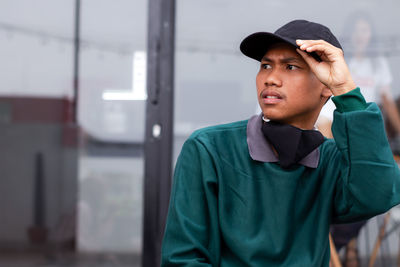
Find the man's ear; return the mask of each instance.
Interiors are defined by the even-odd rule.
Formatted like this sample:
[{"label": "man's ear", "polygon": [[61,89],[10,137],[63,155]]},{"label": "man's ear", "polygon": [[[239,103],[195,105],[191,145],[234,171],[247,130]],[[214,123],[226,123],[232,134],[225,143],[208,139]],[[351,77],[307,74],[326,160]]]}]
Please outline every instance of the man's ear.
[{"label": "man's ear", "polygon": [[324,97],[328,98],[332,96],[332,91],[327,87],[325,85],[321,93],[321,97]]}]

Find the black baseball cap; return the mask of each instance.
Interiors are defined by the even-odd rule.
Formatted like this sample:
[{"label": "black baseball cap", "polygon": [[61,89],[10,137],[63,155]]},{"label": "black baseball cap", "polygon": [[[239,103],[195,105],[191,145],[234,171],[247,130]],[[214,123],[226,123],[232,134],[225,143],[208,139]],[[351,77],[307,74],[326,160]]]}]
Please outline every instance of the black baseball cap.
[{"label": "black baseball cap", "polygon": [[[240,47],[241,52],[245,55],[258,61],[260,61],[272,44],[280,42],[284,42],[292,45],[297,48],[296,39],[309,40],[323,40],[341,49],[342,47],[337,39],[330,30],[329,28],[321,24],[312,22],[305,20],[293,20],[280,28],[273,33],[267,32],[260,32],[254,33],[248,36],[241,42]],[[314,58],[316,55],[314,52]]]}]

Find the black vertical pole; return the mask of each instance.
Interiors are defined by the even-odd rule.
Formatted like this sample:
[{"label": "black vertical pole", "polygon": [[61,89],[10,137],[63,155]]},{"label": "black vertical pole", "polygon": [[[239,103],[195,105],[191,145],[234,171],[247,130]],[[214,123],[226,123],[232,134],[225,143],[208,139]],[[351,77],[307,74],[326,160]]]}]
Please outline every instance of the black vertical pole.
[{"label": "black vertical pole", "polygon": [[46,196],[44,171],[44,167],[43,154],[39,151],[35,156],[35,172],[33,190],[33,225],[28,228],[28,236],[30,241],[34,244],[42,244],[46,243],[47,239],[47,235],[48,231],[46,227]]},{"label": "black vertical pole", "polygon": [[80,39],[80,7],[81,5],[80,0],[76,0],[75,3],[75,11],[74,18],[75,16],[74,27],[74,55],[73,78],[73,91],[72,110],[70,111],[72,114],[67,117],[71,118],[72,116],[72,121],[77,124],[77,107],[78,103],[79,81],[79,61]]},{"label": "black vertical pole", "polygon": [[144,208],[143,231],[143,243],[142,266],[147,267],[160,266],[160,256],[161,246],[168,206],[171,185],[172,163],[173,117],[173,88],[174,66],[175,0],[149,0],[148,46],[147,88],[148,96],[146,108],[145,164],[144,177]]},{"label": "black vertical pole", "polygon": [[43,167],[43,156],[41,152],[38,152],[35,156],[35,165],[34,200],[34,226],[41,228],[45,228],[45,223],[46,211],[45,206],[46,202],[45,193],[46,195]]}]

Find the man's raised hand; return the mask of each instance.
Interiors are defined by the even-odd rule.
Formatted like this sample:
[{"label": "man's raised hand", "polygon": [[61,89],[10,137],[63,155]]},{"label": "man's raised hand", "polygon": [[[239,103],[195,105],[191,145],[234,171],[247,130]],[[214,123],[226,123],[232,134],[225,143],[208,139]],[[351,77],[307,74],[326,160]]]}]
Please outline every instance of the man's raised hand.
[{"label": "man's raised hand", "polygon": [[[295,40],[299,48],[297,51],[304,59],[318,79],[330,89],[334,95],[340,95],[348,92],[356,88],[356,86],[352,78],[347,65],[344,59],[343,52],[341,49],[334,46],[323,40]],[[311,53],[314,52],[320,57],[321,61],[318,61],[309,54],[307,53]]]}]

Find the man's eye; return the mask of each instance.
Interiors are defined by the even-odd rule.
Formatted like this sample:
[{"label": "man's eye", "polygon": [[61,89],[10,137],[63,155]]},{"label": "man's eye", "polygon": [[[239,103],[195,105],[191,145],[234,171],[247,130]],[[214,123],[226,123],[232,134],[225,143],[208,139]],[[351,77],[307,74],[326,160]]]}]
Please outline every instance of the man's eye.
[{"label": "man's eye", "polygon": [[292,70],[298,69],[298,67],[294,65],[289,65],[291,64],[287,65],[287,69]]},{"label": "man's eye", "polygon": [[261,65],[262,69],[269,69],[272,67],[268,64],[263,64]]}]

